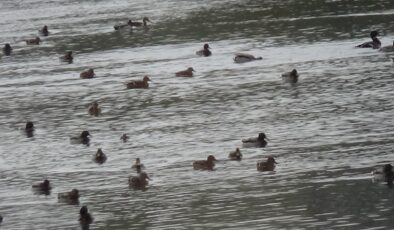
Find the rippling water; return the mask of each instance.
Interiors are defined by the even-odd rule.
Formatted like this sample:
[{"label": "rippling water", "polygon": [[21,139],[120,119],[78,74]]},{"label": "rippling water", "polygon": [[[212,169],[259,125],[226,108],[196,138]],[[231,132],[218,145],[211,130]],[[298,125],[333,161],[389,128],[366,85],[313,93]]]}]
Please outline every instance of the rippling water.
[{"label": "rippling water", "polygon": [[[394,2],[389,0],[367,1],[326,0],[280,1],[196,1],[176,0],[128,1],[124,0],[104,1],[71,0],[67,1],[29,0],[20,1],[2,0],[0,4],[0,43],[11,43],[14,49],[12,57],[1,57],[0,68],[0,213],[4,218],[1,229],[79,229],[78,214],[81,205],[87,205],[95,220],[90,229],[390,229],[394,227],[393,212],[393,190],[382,184],[372,182],[369,172],[392,160],[394,96],[392,54],[369,49],[355,49],[354,46],[368,40],[370,30],[380,30],[383,45],[392,44],[394,29]],[[241,138],[257,136],[260,131],[265,131],[270,140],[266,149],[241,149],[244,159],[240,162],[226,162],[228,153],[241,145]],[[146,192],[128,188],[128,176],[135,174],[131,166],[136,157],[141,158],[152,180]],[[153,20],[149,30],[142,29],[114,31],[113,26],[130,18],[137,20],[145,16]],[[220,160],[213,172],[193,171],[192,160],[204,159],[210,153]],[[73,189],[81,190],[80,205],[69,205],[57,201],[57,193]],[[279,163],[275,173],[256,172],[256,162],[273,154]],[[123,83],[130,79],[140,79],[147,74],[153,80],[148,90],[127,90]],[[54,186],[50,196],[34,195],[30,185],[48,178]],[[26,46],[22,40],[35,37],[42,25],[48,25],[51,34],[38,46]],[[263,57],[262,61],[235,65],[232,59],[235,52],[246,52]],[[90,146],[70,144],[69,137],[87,129],[93,135]],[[281,82],[281,74],[294,68],[300,73],[299,83],[293,86]],[[91,161],[98,147],[102,148],[109,158],[102,166]],[[100,117],[92,117],[87,114],[87,106],[97,100],[103,111]],[[27,120],[32,120],[36,127],[35,136],[27,139],[22,130]],[[194,78],[175,78],[174,73],[191,66],[196,70]],[[213,55],[206,58],[194,55],[207,41],[212,48]],[[79,73],[88,68],[94,68],[98,78],[89,80],[79,79]],[[61,63],[58,58],[67,50],[74,50],[74,64]],[[131,137],[128,142],[122,143],[119,138],[125,132]]]}]

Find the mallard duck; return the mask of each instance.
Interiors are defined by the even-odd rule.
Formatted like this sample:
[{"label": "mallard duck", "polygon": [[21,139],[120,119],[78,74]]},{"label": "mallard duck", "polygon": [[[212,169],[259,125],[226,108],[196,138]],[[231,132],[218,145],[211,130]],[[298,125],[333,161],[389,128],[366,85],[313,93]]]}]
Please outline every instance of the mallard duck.
[{"label": "mallard duck", "polygon": [[107,160],[107,158],[105,154],[103,152],[101,148],[98,148],[98,149],[94,157],[94,159],[97,163],[102,164]]},{"label": "mallard duck", "polygon": [[179,77],[193,77],[193,72],[195,72],[195,70],[191,67],[190,66],[187,70],[176,72],[176,74],[175,75]]},{"label": "mallard duck", "polygon": [[210,50],[208,49],[210,49],[209,44],[204,44],[203,49],[196,52],[197,55],[199,56],[203,56],[207,57],[211,55],[212,54]]},{"label": "mallard duck", "polygon": [[83,79],[89,79],[94,78],[95,74],[93,69],[91,68],[87,70],[80,73],[80,78]]},{"label": "mallard duck", "polygon": [[40,34],[44,36],[48,36],[49,34],[48,28],[46,24],[42,29],[39,30]]},{"label": "mallard duck", "polygon": [[275,161],[274,157],[270,156],[267,159],[267,161],[258,161],[257,164],[257,170],[260,171],[274,171],[275,167],[275,164],[279,164]]},{"label": "mallard duck", "polygon": [[194,161],[193,164],[193,168],[196,170],[213,170],[213,169],[215,165],[216,158],[212,155],[209,155],[207,158],[207,160],[202,160]]},{"label": "mallard duck", "polygon": [[61,57],[60,58],[61,61],[66,62],[70,64],[73,62],[73,58],[72,51],[67,51],[65,55]]},{"label": "mallard duck", "polygon": [[12,48],[9,43],[6,43],[3,48],[3,54],[6,56],[10,56],[12,52]]},{"label": "mallard duck", "polygon": [[79,136],[73,137],[70,138],[71,143],[76,144],[83,144],[88,145],[90,141],[89,136],[91,136],[89,132],[87,131],[82,131],[82,132]]},{"label": "mallard duck", "polygon": [[385,182],[389,185],[393,185],[394,175],[393,168],[391,164],[387,164],[383,166],[383,170],[381,171],[376,170],[372,171],[372,175],[374,176],[374,180],[380,181],[384,181]]},{"label": "mallard duck", "polygon": [[148,81],[151,81],[149,77],[148,76],[144,76],[143,80],[133,80],[126,82],[126,85],[127,89],[144,88],[149,88],[149,84]]},{"label": "mallard duck", "polygon": [[93,218],[89,212],[87,206],[82,206],[80,210],[80,214],[79,221],[81,225],[83,230],[88,229],[89,229],[89,225],[93,222]]},{"label": "mallard duck", "polygon": [[79,196],[79,191],[77,189],[73,189],[69,192],[58,193],[58,199],[61,200],[66,201],[77,202],[79,200],[80,194]]},{"label": "mallard duck", "polygon": [[254,138],[242,139],[243,145],[243,147],[265,147],[267,145],[267,141],[264,139],[268,139],[267,138],[265,134],[266,133],[259,133],[258,137],[256,138]]},{"label": "mallard duck", "polygon": [[296,69],[294,69],[290,72],[289,72],[282,74],[282,77],[283,81],[295,84],[296,82],[297,84],[299,76],[298,73]]},{"label": "mallard duck", "polygon": [[381,52],[394,52],[394,40],[392,45],[383,47],[378,50]]},{"label": "mallard duck", "polygon": [[39,45],[41,41],[42,40],[38,37],[35,37],[37,38],[25,40],[27,45]]},{"label": "mallard duck", "polygon": [[142,172],[137,176],[130,176],[129,179],[129,185],[134,188],[139,189],[143,189],[149,184],[148,180],[150,180],[150,178],[146,172]]},{"label": "mallard duck", "polygon": [[137,168],[141,169],[144,169],[145,168],[143,164],[141,163],[140,158],[136,158],[135,162],[132,166],[133,169],[139,169]]},{"label": "mallard duck", "polygon": [[257,60],[262,60],[262,57],[257,57],[257,58],[252,55],[244,53],[238,53],[235,55],[234,62],[239,63],[243,63],[252,61]]},{"label": "mallard duck", "polygon": [[127,142],[129,138],[130,137],[126,134],[123,134],[120,138],[123,142]]},{"label": "mallard duck", "polygon": [[381,47],[381,43],[379,39],[377,37],[379,33],[377,32],[379,31],[371,31],[370,36],[372,40],[373,41],[366,42],[356,46],[356,47],[361,48],[368,48],[379,49]]},{"label": "mallard duck", "polygon": [[127,24],[119,24],[114,26],[114,29],[117,30],[127,27],[130,27],[128,26],[132,27],[132,23],[134,23],[130,20],[128,20]]},{"label": "mallard duck", "polygon": [[130,25],[135,27],[139,27],[144,26],[142,27],[147,27],[147,22],[151,22],[149,18],[148,17],[144,17],[142,20],[142,24],[141,22],[133,22],[130,20],[131,21]]},{"label": "mallard duck", "polygon": [[240,161],[242,158],[242,153],[241,153],[239,148],[236,148],[236,150],[229,153],[228,158],[231,160],[236,160]]},{"label": "mallard duck", "polygon": [[92,106],[89,106],[88,111],[89,115],[95,116],[99,116],[101,113],[101,108],[99,107],[97,102],[94,102],[90,105]]},{"label": "mallard duck", "polygon": [[32,186],[33,189],[40,193],[45,193],[43,194],[49,195],[51,188],[51,186],[49,180],[45,179],[44,181],[40,183],[34,184]]}]

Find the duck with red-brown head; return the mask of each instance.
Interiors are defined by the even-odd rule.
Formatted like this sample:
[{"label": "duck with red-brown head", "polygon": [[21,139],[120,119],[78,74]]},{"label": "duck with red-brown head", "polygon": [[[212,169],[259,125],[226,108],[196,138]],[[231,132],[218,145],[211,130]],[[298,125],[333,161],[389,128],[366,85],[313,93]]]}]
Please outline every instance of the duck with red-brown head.
[{"label": "duck with red-brown head", "polygon": [[196,170],[213,170],[215,165],[216,158],[212,155],[209,155],[207,158],[207,160],[202,160],[194,161],[193,164],[193,168]]}]

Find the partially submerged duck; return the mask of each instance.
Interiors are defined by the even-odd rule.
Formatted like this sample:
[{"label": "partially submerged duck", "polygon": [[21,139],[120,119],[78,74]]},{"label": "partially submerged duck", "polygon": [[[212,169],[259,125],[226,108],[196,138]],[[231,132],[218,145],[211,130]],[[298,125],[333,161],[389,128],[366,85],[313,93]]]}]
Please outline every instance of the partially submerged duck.
[{"label": "partially submerged duck", "polygon": [[387,183],[387,185],[393,185],[394,178],[394,174],[392,165],[391,164],[387,164],[383,166],[383,170],[381,171],[375,170],[371,173],[374,175],[374,179],[379,181],[383,181]]},{"label": "partially submerged duck", "polygon": [[95,116],[99,116],[101,113],[101,108],[99,107],[97,102],[93,102],[91,106],[89,106],[88,111],[89,115]]},{"label": "partially submerged duck", "polygon": [[259,133],[258,137],[256,138],[252,138],[242,139],[243,145],[245,147],[265,147],[267,144],[267,140],[266,142],[267,137],[266,137],[265,133]]},{"label": "partially submerged duck", "polygon": [[71,64],[73,62],[73,58],[72,51],[67,51],[65,55],[59,58],[63,61],[66,62],[67,62]]},{"label": "partially submerged duck", "polygon": [[275,161],[274,157],[270,156],[269,156],[266,161],[258,161],[257,164],[257,170],[260,171],[274,171],[275,167],[275,164],[279,164]]},{"label": "partially submerged duck", "polygon": [[295,84],[296,82],[297,84],[299,76],[298,73],[296,69],[294,69],[290,72],[289,72],[282,74],[282,77],[283,81]]},{"label": "partially submerged duck", "polygon": [[27,137],[32,137],[34,134],[34,126],[33,122],[29,121],[27,122],[26,123],[25,128],[25,132]]},{"label": "partially submerged duck", "polygon": [[176,72],[176,74],[175,75],[179,77],[193,77],[193,72],[195,72],[195,70],[191,67],[190,66],[187,70]]},{"label": "partially submerged duck", "polygon": [[101,148],[98,148],[98,149],[94,157],[94,159],[97,163],[101,164],[105,162],[107,159],[106,155],[103,152]]},{"label": "partially submerged duck", "polygon": [[89,225],[93,222],[93,218],[89,212],[87,206],[82,206],[80,210],[80,214],[79,221],[81,225],[83,230],[85,230],[89,229]]},{"label": "partially submerged duck", "polygon": [[243,63],[252,61],[257,60],[262,60],[262,57],[256,57],[252,55],[244,53],[237,53],[234,58],[234,62],[239,63]]},{"label": "partially submerged duck", "polygon": [[203,56],[207,57],[211,55],[213,53],[208,49],[210,49],[209,44],[204,44],[203,49],[196,52],[197,55],[199,56]]},{"label": "partially submerged duck", "polygon": [[394,52],[394,40],[392,45],[383,47],[378,50],[381,52]]},{"label": "partially submerged duck", "polygon": [[134,188],[137,189],[144,189],[149,183],[150,178],[146,172],[142,172],[137,176],[130,176],[129,179],[129,185]]},{"label": "partially submerged duck", "polygon": [[130,20],[128,20],[127,24],[119,24],[114,26],[114,29],[117,30],[127,27],[132,27],[132,21]]},{"label": "partially submerged duck", "polygon": [[51,186],[49,180],[45,179],[43,182],[35,184],[32,185],[32,188],[38,192],[43,193],[47,195],[49,195],[51,188]]},{"label": "partially submerged duck", "polygon": [[147,27],[147,22],[151,22],[149,18],[148,17],[144,17],[142,20],[142,24],[141,22],[134,22],[130,20],[130,25],[135,27],[139,27],[144,26],[142,27]]},{"label": "partially submerged duck", "polygon": [[381,47],[381,43],[379,39],[377,37],[379,33],[377,32],[379,31],[371,31],[370,36],[372,40],[373,41],[366,42],[356,46],[356,47],[361,48],[368,48],[379,49]]},{"label": "partially submerged duck", "polygon": [[47,25],[46,25],[41,29],[39,30],[40,34],[42,34],[44,36],[48,36],[49,34],[49,33]]},{"label": "partially submerged duck", "polygon": [[83,144],[88,145],[90,141],[89,136],[91,136],[89,132],[87,131],[82,131],[82,132],[79,136],[75,137],[71,137],[70,140],[73,144]]},{"label": "partially submerged duck", "polygon": [[42,40],[38,37],[35,37],[37,38],[25,40],[27,45],[39,45],[41,41]]},{"label": "partially submerged duck", "polygon": [[149,88],[149,85],[148,81],[151,81],[149,77],[147,76],[143,76],[145,77],[141,80],[133,80],[126,82],[126,85],[127,89],[144,88]]},{"label": "partially submerged duck", "polygon": [[126,141],[130,138],[129,137],[128,135],[124,133],[120,138],[123,142],[128,142]]},{"label": "partially submerged duck", "polygon": [[94,78],[95,74],[93,69],[91,68],[87,70],[80,73],[80,78],[83,79],[89,79]]},{"label": "partially submerged duck", "polygon": [[207,160],[202,160],[194,161],[193,164],[193,168],[196,170],[213,170],[213,169],[215,165],[216,158],[212,155],[209,155],[207,158]]},{"label": "partially submerged duck", "polygon": [[9,43],[6,43],[3,48],[3,54],[6,56],[10,56],[12,52],[12,48]]},{"label": "partially submerged duck", "polygon": [[68,202],[73,203],[78,203],[80,195],[79,196],[79,191],[77,189],[73,189],[69,192],[58,193],[58,198],[59,200]]},{"label": "partially submerged duck", "polygon": [[235,160],[240,161],[242,158],[242,153],[241,153],[239,148],[236,148],[236,150],[229,153],[228,158],[231,160]]}]

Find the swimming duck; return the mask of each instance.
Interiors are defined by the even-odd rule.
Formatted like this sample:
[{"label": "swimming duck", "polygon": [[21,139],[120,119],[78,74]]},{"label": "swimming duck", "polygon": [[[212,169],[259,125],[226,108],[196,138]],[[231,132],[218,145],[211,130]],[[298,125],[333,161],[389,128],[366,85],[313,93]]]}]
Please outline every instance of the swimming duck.
[{"label": "swimming duck", "polygon": [[39,45],[41,41],[42,40],[38,37],[35,37],[37,38],[25,40],[27,45]]},{"label": "swimming duck", "polygon": [[91,68],[87,70],[80,73],[80,78],[83,79],[89,79],[94,78],[95,74],[93,69]]},{"label": "swimming duck", "polygon": [[98,149],[95,155],[94,159],[97,163],[102,164],[106,161],[107,157],[106,156],[103,152],[101,148],[98,148]]},{"label": "swimming duck", "polygon": [[46,179],[42,182],[37,184],[33,184],[32,187],[34,189],[37,191],[44,193],[48,195],[49,195],[50,189],[51,191],[51,186],[49,180]]},{"label": "swimming duck", "polygon": [[128,20],[127,24],[119,24],[114,26],[114,29],[117,30],[130,26],[131,27],[133,22],[130,20]]},{"label": "swimming duck", "polygon": [[82,134],[81,132],[80,136],[75,137],[71,137],[70,139],[73,144],[83,144],[88,145],[90,141],[89,136],[91,136],[89,132],[87,131],[82,131]]},{"label": "swimming duck", "polygon": [[290,72],[289,72],[282,74],[282,77],[283,81],[295,84],[296,82],[297,84],[299,76],[298,73],[296,69],[294,69]]},{"label": "swimming duck", "polygon": [[278,164],[272,156],[269,156],[267,159],[267,161],[258,161],[257,164],[257,170],[260,171],[274,171],[275,167],[275,164]]},{"label": "swimming duck", "polygon": [[207,158],[207,160],[202,160],[194,161],[193,164],[193,168],[196,170],[213,170],[213,169],[215,165],[216,158],[212,155],[209,155]]},{"label": "swimming duck", "polygon": [[236,150],[229,153],[228,158],[231,160],[236,160],[240,161],[242,159],[242,155],[239,148],[236,148]]},{"label": "swimming duck", "polygon": [[99,107],[97,102],[93,102],[91,106],[89,106],[88,111],[89,115],[95,116],[99,116],[101,113],[101,108]]},{"label": "swimming duck", "polygon": [[72,51],[67,51],[65,55],[59,58],[63,61],[66,62],[68,62],[70,65],[73,61]]},{"label": "swimming duck", "polygon": [[150,178],[147,174],[146,172],[142,172],[137,176],[130,176],[129,179],[129,185],[134,188],[137,189],[143,189],[149,184],[148,180],[150,180]]},{"label": "swimming duck", "polygon": [[209,44],[204,44],[203,49],[196,52],[197,55],[199,56],[203,56],[207,57],[211,55],[212,54],[210,50],[208,49],[210,49]]},{"label": "swimming duck", "polygon": [[257,60],[262,60],[262,57],[257,57],[257,58],[252,55],[244,53],[238,53],[235,55],[234,62],[239,63],[243,63],[252,61]]},{"label": "swimming duck", "polygon": [[127,134],[123,134],[120,138],[123,142],[128,142],[126,141],[130,138],[129,137]]},{"label": "swimming duck", "polygon": [[44,36],[48,36],[49,34],[48,28],[46,25],[41,29],[38,31]]},{"label": "swimming duck", "polygon": [[191,67],[190,66],[187,70],[176,72],[176,76],[181,77],[193,77],[193,72],[195,72],[195,70]]},{"label": "swimming duck", "polygon": [[393,185],[394,175],[393,168],[391,164],[387,164],[383,166],[383,170],[381,171],[375,170],[371,173],[374,175],[374,179],[383,181],[387,183],[387,185]]},{"label": "swimming duck", "polygon": [[140,23],[142,22],[132,22],[130,19],[130,25],[135,27],[139,27],[144,26],[142,27],[147,27],[147,22],[151,22],[149,18],[148,17],[144,17],[142,21],[144,22]]},{"label": "swimming duck", "polygon": [[394,52],[394,42],[393,40],[393,45],[383,47],[378,50],[381,52]]},{"label": "swimming duck", "polygon": [[93,218],[89,212],[87,206],[82,206],[80,210],[80,214],[79,221],[81,225],[83,230],[85,230],[89,229],[89,225],[93,222]]},{"label": "swimming duck", "polygon": [[6,43],[3,48],[3,54],[6,56],[10,56],[12,52],[12,48],[9,43]]},{"label": "swimming duck", "polygon": [[242,139],[243,145],[243,147],[265,147],[267,145],[267,141],[265,139],[267,138],[265,134],[266,133],[259,133],[258,137],[256,138],[254,138]]},{"label": "swimming duck", "polygon": [[32,137],[34,134],[34,126],[33,122],[29,121],[27,122],[26,123],[25,128],[25,132],[27,137]]},{"label": "swimming duck", "polygon": [[148,76],[144,76],[143,80],[133,80],[129,81],[126,83],[127,89],[144,88],[149,88],[149,84],[148,81],[151,81],[149,77]]},{"label": "swimming duck", "polygon": [[381,47],[381,43],[379,39],[377,38],[378,34],[378,31],[371,31],[370,36],[372,40],[373,41],[366,42],[356,46],[356,47],[361,48],[368,48],[379,49]]},{"label": "swimming duck", "polygon": [[143,164],[141,164],[140,158],[136,158],[136,160],[134,164],[132,166],[133,169],[139,169],[137,168],[144,169],[145,168]]},{"label": "swimming duck", "polygon": [[73,189],[69,192],[58,193],[58,199],[63,201],[67,201],[70,202],[75,203],[79,201],[79,196],[80,198],[79,191],[77,189]]}]

